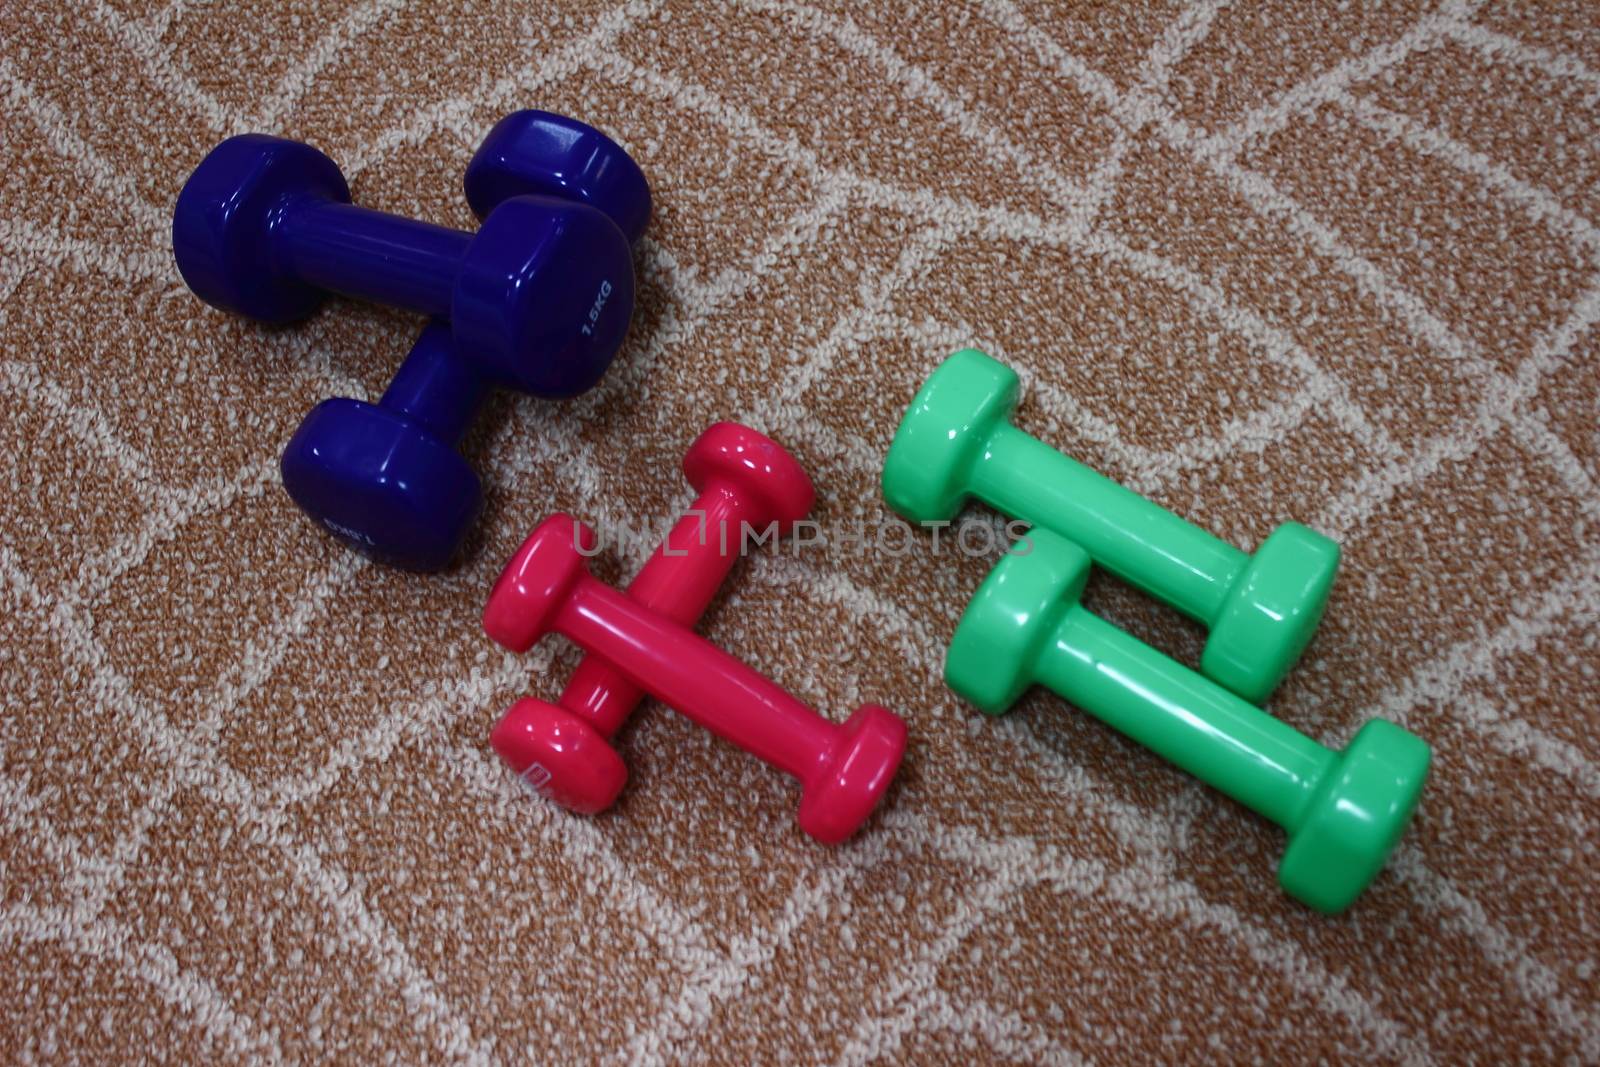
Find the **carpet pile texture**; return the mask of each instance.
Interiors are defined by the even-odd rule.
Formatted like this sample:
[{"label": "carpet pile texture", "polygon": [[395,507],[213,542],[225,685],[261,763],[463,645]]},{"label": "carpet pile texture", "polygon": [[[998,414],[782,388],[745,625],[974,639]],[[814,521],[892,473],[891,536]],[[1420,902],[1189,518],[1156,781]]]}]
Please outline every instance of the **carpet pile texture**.
[{"label": "carpet pile texture", "polygon": [[[0,550],[0,1045],[5,1059],[752,1063],[1599,1060],[1600,514],[1600,13],[1593,4],[1077,4],[499,3],[107,1],[1,7],[4,169],[0,171],[0,482],[7,486]],[[1282,833],[1045,692],[987,720],[942,686],[943,648],[996,551],[862,546],[887,519],[877,479],[903,407],[944,355],[971,343],[1018,368],[1028,388],[1018,425],[1246,549],[1291,518],[1337,537],[1346,554],[1325,624],[1269,711],[1335,748],[1374,715],[1401,722],[1435,746],[1434,780],[1391,867],[1344,917],[1314,915],[1276,889]],[[597,391],[563,405],[499,395],[466,443],[489,501],[458,566],[426,578],[363,563],[301,518],[278,484],[277,455],[304,413],[329,394],[376,398],[420,326],[418,317],[337,299],[298,327],[268,330],[203,306],[181,283],[169,250],[170,207],[189,170],[226,134],[263,130],[310,141],[341,163],[361,204],[470,229],[459,176],[477,141],[501,114],[529,106],[577,115],[621,140],[651,178],[657,211],[638,254],[639,302],[627,346]],[[908,719],[912,748],[887,804],[854,842],[827,850],[794,829],[794,783],[651,702],[618,739],[633,776],[617,809],[587,820],[528,797],[486,746],[497,713],[522,693],[554,696],[578,655],[558,639],[516,658],[486,640],[477,619],[497,569],[535,522],[558,508],[608,526],[665,522],[693,497],[677,465],[698,430],[719,418],[747,422],[791,447],[816,479],[822,545],[757,551],[735,571],[702,631],[835,719],[874,699]],[[1185,662],[1196,663],[1204,631],[1106,577],[1091,584],[1089,606]],[[596,572],[625,582],[649,546],[608,551]]]}]

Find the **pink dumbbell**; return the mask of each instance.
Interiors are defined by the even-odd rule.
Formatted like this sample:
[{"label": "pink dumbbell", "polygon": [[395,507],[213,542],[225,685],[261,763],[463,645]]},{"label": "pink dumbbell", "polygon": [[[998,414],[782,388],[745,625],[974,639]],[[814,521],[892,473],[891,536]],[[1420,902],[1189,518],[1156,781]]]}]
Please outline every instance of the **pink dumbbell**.
[{"label": "pink dumbbell", "polygon": [[[627,589],[631,599],[679,623],[692,624],[702,615],[740,553],[744,524],[760,531],[775,521],[783,533],[809,511],[815,497],[811,481],[791,454],[765,436],[737,423],[718,423],[705,430],[684,456],[683,473],[700,494],[691,509],[676,524]],[[491,746],[528,785],[550,800],[581,813],[592,814],[610,808],[627,781],[626,765],[608,743],[641,699],[642,690],[602,658],[588,656],[579,664],[556,705],[525,699],[509,708],[491,734]]]},{"label": "pink dumbbell", "polygon": [[[842,727],[826,720],[766,678],[685,627],[588,575],[583,554],[595,544],[595,532],[570,516],[558,513],[539,525],[506,567],[489,597],[483,627],[498,644],[523,652],[548,632],[560,632],[592,654],[604,658],[638,686],[696,722],[802,781],[798,821],[803,831],[823,843],[836,843],[850,836],[870,814],[899,766],[907,734],[903,721],[878,704],[862,705]],[[574,733],[571,746],[595,751],[608,745],[586,722],[572,720],[589,734]]]}]

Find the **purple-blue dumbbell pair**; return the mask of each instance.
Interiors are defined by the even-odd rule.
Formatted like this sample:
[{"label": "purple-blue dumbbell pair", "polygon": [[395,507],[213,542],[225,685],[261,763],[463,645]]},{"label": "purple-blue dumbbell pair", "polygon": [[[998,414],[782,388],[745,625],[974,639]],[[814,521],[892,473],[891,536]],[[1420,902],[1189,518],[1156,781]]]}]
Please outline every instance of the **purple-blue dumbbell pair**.
[{"label": "purple-blue dumbbell pair", "polygon": [[336,397],[320,404],[305,419],[282,455],[283,482],[297,505],[343,541],[378,560],[412,570],[435,571],[449,563],[482,504],[479,480],[456,448],[490,387],[498,385],[548,398],[567,398],[595,386],[623,342],[635,295],[631,249],[651,215],[650,189],[640,169],[620,146],[592,127],[563,116],[532,110],[509,115],[492,129],[466,169],[466,198],[483,225],[473,234],[356,207],[341,172],[329,158],[305,144],[263,135],[240,135],[222,142],[203,160],[178,196],[173,227],[174,254],[187,285],[207,303],[271,324],[306,318],[330,291],[423,312],[432,317],[378,404]]}]

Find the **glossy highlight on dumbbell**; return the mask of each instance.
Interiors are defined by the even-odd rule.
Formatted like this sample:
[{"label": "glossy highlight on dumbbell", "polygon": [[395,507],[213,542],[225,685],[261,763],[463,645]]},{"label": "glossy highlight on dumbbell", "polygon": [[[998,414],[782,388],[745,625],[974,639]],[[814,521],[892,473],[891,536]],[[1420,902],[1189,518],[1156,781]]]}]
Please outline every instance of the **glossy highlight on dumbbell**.
[{"label": "glossy highlight on dumbbell", "polygon": [[1366,723],[1343,752],[1329,750],[1236,695],[1165,656],[1083,608],[1078,601],[1092,563],[1085,549],[1046,530],[1035,529],[996,565],[968,605],[949,648],[944,676],[952,689],[988,714],[1003,713],[1034,683],[1049,689],[1286,829],[1290,840],[1278,870],[1279,883],[1290,895],[1319,910],[1333,914],[1349,906],[1379,872],[1412,816],[1427,776],[1431,752],[1422,739],[1381,718]]},{"label": "glossy highlight on dumbbell", "polygon": [[[632,600],[676,622],[689,626],[699,619],[740,555],[745,527],[762,532],[775,522],[781,535],[811,509],[815,489],[799,463],[780,445],[748,427],[719,422],[700,435],[683,458],[684,475],[699,495],[627,587]],[[627,781],[626,765],[608,742],[644,695],[642,689],[606,660],[590,655],[581,661],[555,705],[526,698],[507,711],[491,734],[492,747],[519,777],[546,798],[580,813],[591,814],[610,808]]]},{"label": "glossy highlight on dumbbell", "polygon": [[1203,674],[1254,703],[1263,702],[1301,655],[1320,621],[1340,561],[1337,543],[1292,521],[1277,528],[1251,556],[1009,424],[1019,396],[1019,380],[1011,369],[974,348],[954,353],[930,376],[904,416],[884,463],[883,486],[889,505],[914,522],[951,520],[972,495],[1005,513],[1071,538],[1111,573],[1208,625],[1211,631],[1199,664]]},{"label": "glossy highlight on dumbbell", "polygon": [[266,135],[245,134],[222,141],[199,165],[178,196],[173,225],[174,254],[189,288],[212,305],[272,324],[304,319],[333,291],[448,319],[456,345],[479,361],[486,377],[496,383],[552,399],[576,395],[595,384],[616,352],[632,314],[633,276],[629,238],[605,211],[578,200],[536,195],[515,195],[496,204],[475,234],[354,206],[344,177],[330,158],[306,144]]},{"label": "glossy highlight on dumbbell", "polygon": [[[281,467],[285,487],[301,509],[346,543],[383,562],[418,571],[441,570],[453,556],[482,505],[479,478],[456,448],[494,384],[529,385],[508,380],[474,348],[460,346],[446,321],[437,318],[425,328],[377,404],[344,397],[326,400],[307,415],[284,451]],[[630,243],[638,239],[650,215],[650,193],[642,172],[624,150],[599,131],[573,119],[540,111],[521,111],[503,118],[488,134],[466,170],[465,189],[473,210],[482,218],[513,196],[539,196],[550,204],[582,204],[606,214]],[[591,325],[585,315],[551,327],[582,330]]]},{"label": "glossy highlight on dumbbell", "polygon": [[489,636],[507,648],[524,652],[548,632],[562,633],[592,655],[601,657],[646,692],[727,740],[799,779],[803,790],[798,817],[800,828],[820,842],[836,843],[850,836],[869,816],[899,767],[906,739],[905,723],[880,705],[864,704],[841,726],[828,721],[757,672],[683,626],[591,577],[583,556],[596,542],[592,529],[560,513],[540,524],[503,571],[484,610],[484,627]]}]

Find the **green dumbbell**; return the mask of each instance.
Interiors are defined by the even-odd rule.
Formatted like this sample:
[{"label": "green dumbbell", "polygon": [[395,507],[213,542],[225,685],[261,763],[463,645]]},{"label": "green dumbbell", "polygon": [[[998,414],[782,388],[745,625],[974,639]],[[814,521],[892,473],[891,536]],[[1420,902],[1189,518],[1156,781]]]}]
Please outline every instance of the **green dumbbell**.
[{"label": "green dumbbell", "polygon": [[1277,875],[1284,891],[1312,907],[1333,914],[1346,908],[1379,872],[1410,819],[1427,775],[1431,750],[1420,738],[1384,719],[1368,721],[1342,753],[1328,749],[1218,685],[1165,656],[1083,608],[1078,601],[1092,563],[1084,549],[1048,531],[1036,528],[994,567],[965,610],[948,651],[944,678],[953,690],[988,714],[1004,713],[1031,684],[1039,683],[1286,829],[1290,838]]},{"label": "green dumbbell", "polygon": [[1297,522],[1277,528],[1251,556],[1010,425],[1009,417],[1018,400],[1019,382],[1014,371],[974,348],[951,355],[929,378],[904,416],[886,457],[882,483],[889,505],[914,522],[929,522],[953,519],[971,494],[1009,515],[1052,530],[1082,545],[1096,562],[1120,578],[1206,624],[1211,631],[1199,664],[1204,675],[1255,703],[1263,702],[1303,651],[1321,619],[1339,561],[1338,544]]}]

